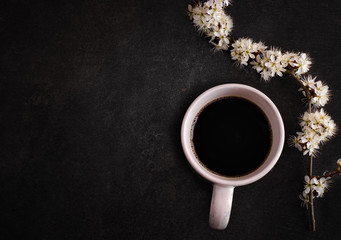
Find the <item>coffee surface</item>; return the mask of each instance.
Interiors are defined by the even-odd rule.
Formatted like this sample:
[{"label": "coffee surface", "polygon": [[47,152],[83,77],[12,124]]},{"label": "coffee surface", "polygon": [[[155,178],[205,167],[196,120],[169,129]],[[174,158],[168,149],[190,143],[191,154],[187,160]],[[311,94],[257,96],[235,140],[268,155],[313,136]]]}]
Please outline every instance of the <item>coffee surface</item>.
[{"label": "coffee surface", "polygon": [[271,148],[272,140],[272,134],[269,122],[263,111],[255,104],[243,98],[237,97],[226,97],[215,101],[204,107],[197,117],[196,123],[194,124],[193,135],[193,146],[197,156],[202,164],[211,171],[224,176],[233,177],[243,176],[255,170],[263,164]]}]

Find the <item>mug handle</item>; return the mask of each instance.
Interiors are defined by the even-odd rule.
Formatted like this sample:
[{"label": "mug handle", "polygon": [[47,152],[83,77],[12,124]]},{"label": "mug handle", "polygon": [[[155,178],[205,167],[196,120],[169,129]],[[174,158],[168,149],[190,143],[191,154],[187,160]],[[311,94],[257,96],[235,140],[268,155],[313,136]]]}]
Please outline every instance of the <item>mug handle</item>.
[{"label": "mug handle", "polygon": [[233,186],[226,186],[215,184],[213,184],[213,190],[210,209],[209,222],[210,227],[215,228],[213,229],[221,230],[225,229],[229,221],[231,211],[232,203],[234,188]]}]

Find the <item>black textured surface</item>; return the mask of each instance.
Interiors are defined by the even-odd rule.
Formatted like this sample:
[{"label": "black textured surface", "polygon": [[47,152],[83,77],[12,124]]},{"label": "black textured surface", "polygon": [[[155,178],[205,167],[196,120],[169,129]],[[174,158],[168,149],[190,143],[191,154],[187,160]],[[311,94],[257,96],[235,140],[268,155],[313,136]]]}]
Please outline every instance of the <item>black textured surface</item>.
[{"label": "black textured surface", "polygon": [[[282,114],[287,138],[299,130],[297,118],[305,109],[296,85],[290,77],[276,78],[265,84],[253,70],[236,68],[227,53],[213,53],[207,39],[200,37],[185,14],[189,1],[119,1],[97,0],[77,4],[70,1],[3,1],[0,8],[1,58],[0,105],[1,150],[0,171],[0,239],[11,239],[210,239],[338,239],[340,235],[341,191],[341,180],[336,181],[324,199],[316,200],[317,231],[311,234],[307,214],[298,197],[302,189],[307,162],[296,149],[286,146],[278,163],[268,175],[256,183],[235,189],[231,222],[226,230],[218,231],[208,228],[208,216],[211,194],[211,185],[199,178],[188,166],[180,144],[180,125],[187,107],[203,91],[216,85],[232,82],[248,84],[262,91],[272,99]],[[341,95],[340,66],[341,8],[338,0],[325,1],[295,0],[261,1],[235,0],[227,10],[234,20],[233,37],[249,37],[286,50],[309,52],[314,62],[310,72],[326,82],[332,90],[334,96],[326,108],[337,124],[341,127]],[[317,173],[334,168],[336,160],[341,156],[341,133],[323,147],[314,169]]]}]

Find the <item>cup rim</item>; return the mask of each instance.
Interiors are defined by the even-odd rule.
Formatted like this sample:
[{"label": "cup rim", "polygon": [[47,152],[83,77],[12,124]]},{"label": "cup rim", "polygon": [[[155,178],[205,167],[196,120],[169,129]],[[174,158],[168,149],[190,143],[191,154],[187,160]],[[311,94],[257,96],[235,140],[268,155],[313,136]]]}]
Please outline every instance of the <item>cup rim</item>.
[{"label": "cup rim", "polygon": [[[181,143],[186,157],[192,168],[201,176],[211,182],[216,184],[232,186],[240,186],[249,184],[258,180],[267,174],[274,166],[277,162],[281,154],[284,144],[284,137],[285,137],[283,120],[275,104],[262,92],[250,86],[243,84],[229,83],[216,86],[209,89],[200,94],[192,103],[187,110],[182,122],[181,131]],[[194,120],[198,113],[195,109],[201,109],[212,101],[221,97],[215,97],[211,100],[206,102],[203,100],[218,91],[225,90],[230,90],[232,89],[236,89],[249,92],[250,94],[254,94],[262,100],[271,113],[272,118],[271,120],[266,112],[265,112],[272,128],[276,125],[276,136],[273,136],[274,140],[272,146],[275,140],[277,145],[271,147],[271,149],[268,157],[260,167],[251,173],[238,177],[229,177],[213,173],[203,166],[192,151],[191,138],[190,137]],[[234,94],[227,95],[225,96],[239,96]],[[256,103],[260,108],[264,111],[263,107]]]}]

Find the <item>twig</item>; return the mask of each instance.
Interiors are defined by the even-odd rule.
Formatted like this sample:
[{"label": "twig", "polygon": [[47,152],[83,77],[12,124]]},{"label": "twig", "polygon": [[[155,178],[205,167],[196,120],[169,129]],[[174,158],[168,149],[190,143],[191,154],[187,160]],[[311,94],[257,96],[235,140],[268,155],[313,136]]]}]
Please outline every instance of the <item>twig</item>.
[{"label": "twig", "polygon": [[[312,227],[312,231],[315,231],[316,229],[316,223],[314,211],[314,206],[313,195],[313,191],[310,191],[309,201],[310,209],[311,221]],[[311,180],[313,176],[312,174],[313,158],[313,156],[310,156],[309,163],[309,174]],[[309,105],[310,107],[310,104]]]},{"label": "twig", "polygon": [[332,177],[336,175],[340,175],[341,174],[341,170],[337,170],[330,172],[331,173],[324,174],[321,176],[317,176],[318,179],[323,178],[321,177],[327,178],[328,177]]},{"label": "twig", "polygon": [[309,106],[308,107],[309,113],[311,113],[311,105],[310,101],[311,97],[311,94],[308,88],[304,85],[299,76],[297,76],[294,72],[290,71],[287,71],[287,73],[289,73],[299,84],[305,92],[307,98],[309,102]]},{"label": "twig", "polygon": [[[311,94],[309,90],[303,83],[299,77],[295,73],[291,71],[287,71],[300,85],[305,92],[308,102],[308,111],[310,114],[312,110],[311,103]],[[316,223],[314,211],[313,192],[314,191],[310,191],[309,198],[309,205],[311,220],[312,227],[312,231],[315,231],[316,229]],[[310,156],[309,161],[309,176],[311,180],[313,176],[313,156]]]}]

